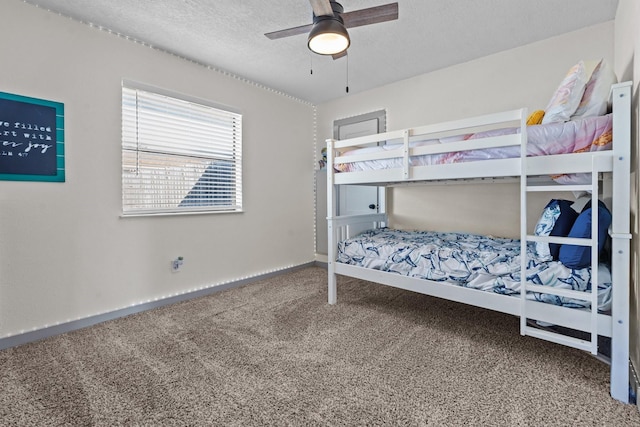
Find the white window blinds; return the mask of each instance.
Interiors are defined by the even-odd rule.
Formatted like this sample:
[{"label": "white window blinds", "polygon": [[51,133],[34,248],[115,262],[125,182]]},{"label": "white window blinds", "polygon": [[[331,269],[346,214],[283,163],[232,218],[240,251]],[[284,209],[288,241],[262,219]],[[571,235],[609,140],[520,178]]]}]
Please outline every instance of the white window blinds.
[{"label": "white window blinds", "polygon": [[242,207],[241,157],[242,135],[242,115],[199,103],[131,87],[123,86],[122,99],[122,190],[123,214],[148,214],[210,211],[240,211]]}]

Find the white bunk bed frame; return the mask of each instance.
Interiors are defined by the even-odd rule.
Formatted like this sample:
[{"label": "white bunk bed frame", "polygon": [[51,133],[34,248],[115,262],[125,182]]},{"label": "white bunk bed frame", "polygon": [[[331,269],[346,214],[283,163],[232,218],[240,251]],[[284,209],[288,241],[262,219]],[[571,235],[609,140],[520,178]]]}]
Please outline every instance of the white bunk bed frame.
[{"label": "white bunk bed frame", "polygon": [[[610,391],[613,398],[629,403],[629,335],[630,201],[631,81],[612,85],[611,98],[613,113],[613,150],[534,157],[526,157],[527,128],[526,123],[527,113],[524,109],[338,141],[327,139],[328,263],[328,303],[337,303],[337,274],[348,276],[514,315],[520,317],[520,333],[598,354],[598,335],[611,337],[611,378]],[[610,187],[612,222],[609,232],[611,238],[612,308],[610,314],[598,313],[597,292],[580,292],[540,286],[526,283],[526,275],[522,274],[521,298],[493,293],[376,270],[336,262],[338,242],[368,229],[381,227],[388,224],[385,206],[381,202],[380,213],[364,215],[337,216],[338,191],[341,185],[370,185],[382,187],[432,181],[505,177],[519,177],[520,184],[521,240],[521,253],[526,253],[527,240],[592,247],[592,283],[597,283],[598,239],[584,239],[532,236],[527,233],[527,192],[592,191],[592,206],[596,206],[600,189],[598,180],[604,176],[605,187]],[[521,146],[521,157],[429,166],[410,166],[409,157],[414,155],[461,151],[470,148],[467,141],[411,148],[410,142],[439,135],[478,127],[499,126],[512,121],[519,121],[520,133],[474,141],[474,148]],[[365,171],[336,173],[332,165],[348,162],[401,157],[403,166],[399,168]],[[527,290],[591,301],[591,310],[574,309],[525,299]],[[541,185],[533,183],[532,177],[566,173],[592,173],[592,182],[588,185]],[[399,150],[340,157],[340,152],[347,148],[355,148],[401,138],[403,145]],[[528,318],[590,333],[592,338],[588,341],[528,326]],[[592,236],[597,236],[597,209],[592,209]],[[522,257],[522,271],[526,270],[526,257]]]}]

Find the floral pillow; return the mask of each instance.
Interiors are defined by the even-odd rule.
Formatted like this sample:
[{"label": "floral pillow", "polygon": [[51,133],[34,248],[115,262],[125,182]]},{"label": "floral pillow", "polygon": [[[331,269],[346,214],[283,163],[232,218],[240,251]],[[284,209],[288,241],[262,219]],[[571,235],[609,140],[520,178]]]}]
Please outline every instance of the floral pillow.
[{"label": "floral pillow", "polygon": [[588,79],[584,62],[580,61],[571,68],[554,93],[545,110],[545,114],[542,120],[542,124],[568,121],[576,111],[582,99]]},{"label": "floral pillow", "polygon": [[[534,235],[539,236],[549,236],[556,222],[560,215],[560,207],[556,200],[551,200],[544,209],[542,214],[535,228]],[[540,261],[551,261],[552,257],[549,245],[547,242],[535,242],[535,251],[536,255]]]},{"label": "floral pillow", "polygon": [[[570,232],[579,214],[572,207],[572,202],[567,200],[553,199],[546,206],[536,226],[534,234],[537,236],[557,236],[566,237]],[[535,242],[535,252],[538,258],[542,261],[558,260],[561,245],[553,243],[541,242]]]}]

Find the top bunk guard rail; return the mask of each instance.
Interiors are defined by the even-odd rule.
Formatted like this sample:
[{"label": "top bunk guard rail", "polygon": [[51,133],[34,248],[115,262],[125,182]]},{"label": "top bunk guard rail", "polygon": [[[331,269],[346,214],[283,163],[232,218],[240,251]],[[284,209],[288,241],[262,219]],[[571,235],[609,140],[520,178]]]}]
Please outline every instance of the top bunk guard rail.
[{"label": "top bunk guard rail", "polygon": [[[527,109],[524,108],[463,119],[342,140],[327,139],[328,163],[332,166],[362,161],[400,159],[400,167],[370,171],[334,173],[334,168],[330,168],[328,179],[334,184],[362,184],[389,183],[450,179],[517,176],[521,173],[520,164],[498,160],[484,160],[480,166],[473,162],[442,165],[420,166],[412,166],[410,160],[411,156],[451,153],[469,150],[518,146],[526,145],[526,125]],[[467,140],[417,146],[412,146],[411,142],[426,141],[448,136],[464,135],[471,130],[486,130],[503,128],[508,126],[519,128],[517,132],[509,135],[489,136]],[[389,144],[397,140],[395,148],[382,151],[343,155],[347,151],[380,143]],[[527,153],[522,148],[521,153]]]},{"label": "top bunk guard rail", "polygon": [[451,142],[444,144],[438,144],[415,147],[409,147],[408,152],[403,148],[381,152],[335,157],[334,164],[349,163],[360,161],[386,159],[403,157],[407,154],[410,156],[432,154],[440,154],[474,149],[497,148],[513,146],[519,146],[521,142],[521,138],[520,134],[513,134],[511,135],[504,135],[472,140],[474,141],[471,147],[468,141]]},{"label": "top bunk guard rail", "polygon": [[[508,111],[490,114],[440,123],[422,126],[408,129],[411,142],[421,139],[452,132],[451,135],[460,134],[461,130],[477,128],[487,126],[493,126],[510,122],[520,121],[522,117],[527,117],[527,109],[516,109]],[[373,143],[395,140],[404,138],[404,134],[405,130],[397,130],[343,140],[332,140],[335,149],[350,148],[366,146]]]},{"label": "top bunk guard rail", "polygon": [[[440,175],[438,165],[429,169],[412,166],[410,160],[411,156],[449,153],[468,150],[521,146],[526,139],[526,123],[527,110],[523,108],[504,112],[490,114],[464,119],[359,137],[345,140],[327,140],[329,164],[336,165],[365,161],[377,160],[400,159],[401,167],[369,172],[350,172],[334,175],[334,169],[330,168],[336,184],[344,184],[384,182],[397,181],[395,182],[440,179],[469,178],[495,176],[495,172],[487,174],[485,165],[479,170],[473,166],[452,167],[453,176],[448,175],[452,172],[443,171],[444,175]],[[510,135],[488,136],[470,141],[459,141],[418,146],[411,146],[411,142],[432,140],[439,137],[465,134],[470,130],[483,130],[503,128],[510,123],[513,128],[516,122],[519,132]],[[373,144],[389,144],[397,140],[395,148],[382,151],[357,154],[342,155],[348,149],[369,147]],[[521,174],[519,170],[513,170],[512,164],[498,176],[513,176]],[[469,169],[465,174],[454,170],[455,169]],[[489,168],[495,171],[495,165]],[[498,161],[498,166],[504,163]]]}]

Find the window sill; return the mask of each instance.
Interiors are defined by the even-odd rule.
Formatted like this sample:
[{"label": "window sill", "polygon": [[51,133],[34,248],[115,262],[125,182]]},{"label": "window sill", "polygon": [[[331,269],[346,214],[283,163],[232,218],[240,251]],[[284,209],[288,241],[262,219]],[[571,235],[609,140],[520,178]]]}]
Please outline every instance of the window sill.
[{"label": "window sill", "polygon": [[244,210],[230,210],[228,211],[197,211],[175,212],[147,212],[125,213],[120,213],[120,218],[152,217],[167,216],[176,216],[193,215],[226,214],[233,214],[244,213]]}]

